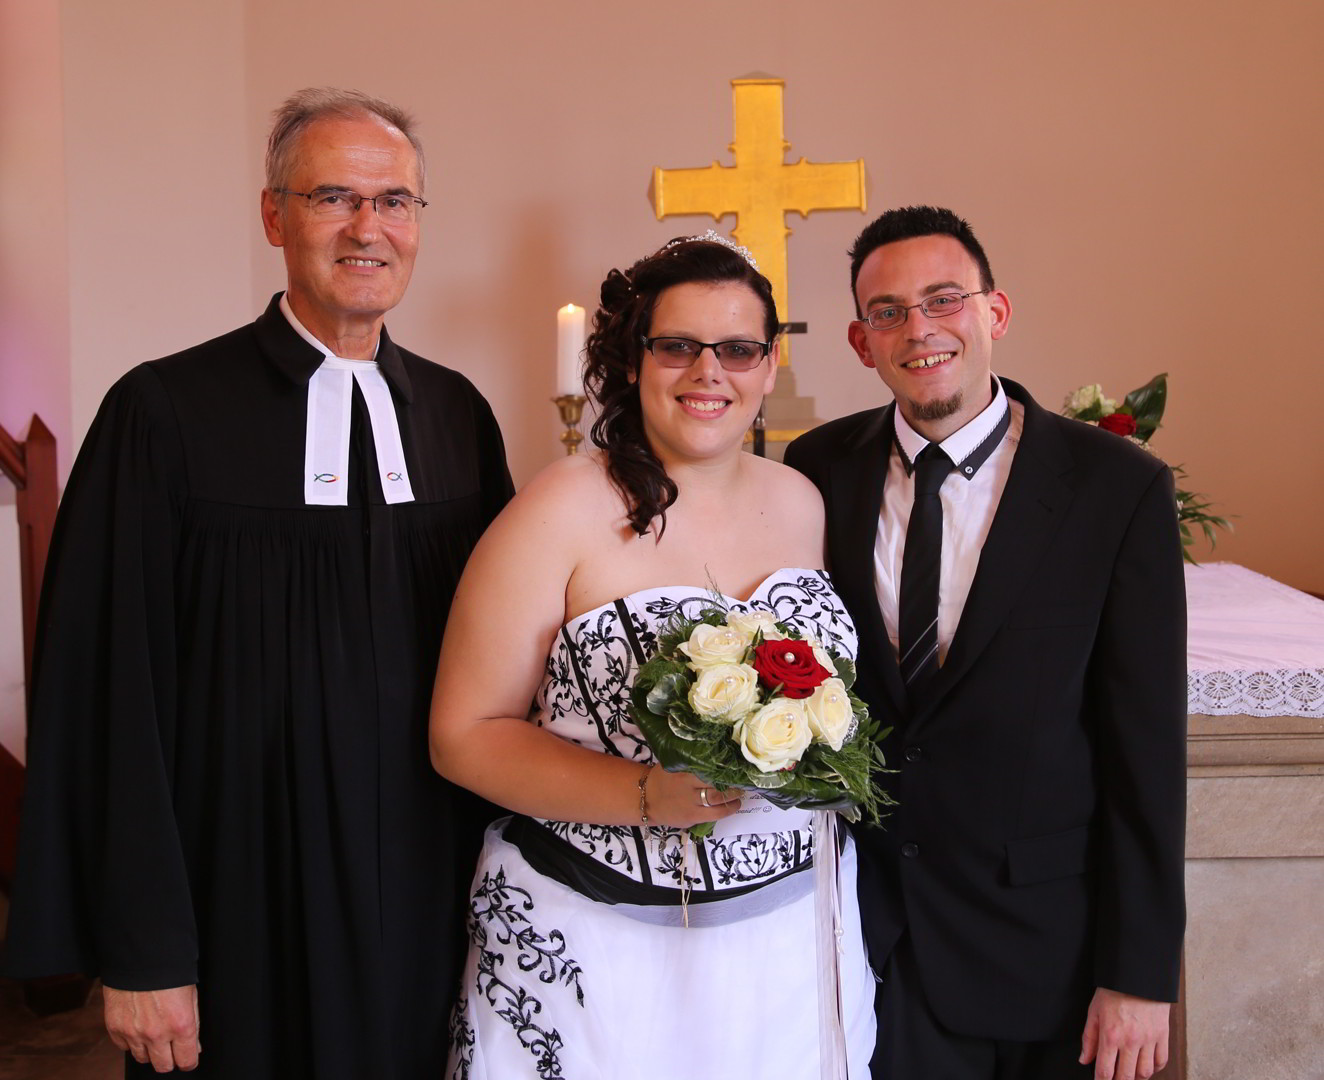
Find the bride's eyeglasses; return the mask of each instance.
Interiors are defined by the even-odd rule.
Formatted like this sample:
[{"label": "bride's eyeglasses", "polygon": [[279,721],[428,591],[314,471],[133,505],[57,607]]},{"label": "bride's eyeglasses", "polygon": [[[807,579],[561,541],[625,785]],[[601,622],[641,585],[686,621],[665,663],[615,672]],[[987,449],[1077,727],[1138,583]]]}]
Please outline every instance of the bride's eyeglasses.
[{"label": "bride's eyeglasses", "polygon": [[682,368],[691,366],[700,356],[704,349],[711,349],[725,371],[742,372],[756,368],[768,354],[772,343],[748,340],[732,340],[712,343],[702,342],[682,337],[661,336],[649,338],[644,336],[642,343],[661,367]]}]

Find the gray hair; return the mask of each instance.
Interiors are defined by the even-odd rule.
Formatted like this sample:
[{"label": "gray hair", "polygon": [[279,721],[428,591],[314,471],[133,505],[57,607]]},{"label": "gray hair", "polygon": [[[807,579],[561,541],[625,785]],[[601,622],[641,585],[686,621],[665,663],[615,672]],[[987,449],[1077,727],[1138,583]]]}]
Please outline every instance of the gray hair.
[{"label": "gray hair", "polygon": [[424,150],[416,132],[414,118],[401,108],[358,91],[327,87],[303,89],[290,96],[274,113],[274,123],[269,137],[265,161],[266,187],[273,191],[285,188],[294,169],[299,138],[312,123],[325,118],[358,119],[366,115],[378,117],[394,127],[407,137],[416,152],[421,190],[425,179]]}]

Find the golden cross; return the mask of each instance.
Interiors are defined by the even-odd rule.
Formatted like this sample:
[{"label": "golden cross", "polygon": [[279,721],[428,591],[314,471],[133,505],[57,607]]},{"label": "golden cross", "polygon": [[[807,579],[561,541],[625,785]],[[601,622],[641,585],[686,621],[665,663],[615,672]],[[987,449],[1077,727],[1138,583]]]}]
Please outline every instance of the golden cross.
[{"label": "golden cross", "polygon": [[[729,148],[735,159],[734,167],[714,162],[705,168],[654,169],[651,195],[658,220],[675,215],[707,214],[718,220],[729,212],[738,216],[733,236],[753,253],[763,274],[770,280],[782,321],[789,321],[787,239],[790,234],[784,215],[791,210],[806,218],[811,211],[823,209],[866,209],[864,160],[812,164],[802,157],[792,165],[783,162],[790,145],[783,136],[783,78],[754,76],[732,80],[735,137]],[[789,341],[782,339],[782,364],[789,363]]]}]

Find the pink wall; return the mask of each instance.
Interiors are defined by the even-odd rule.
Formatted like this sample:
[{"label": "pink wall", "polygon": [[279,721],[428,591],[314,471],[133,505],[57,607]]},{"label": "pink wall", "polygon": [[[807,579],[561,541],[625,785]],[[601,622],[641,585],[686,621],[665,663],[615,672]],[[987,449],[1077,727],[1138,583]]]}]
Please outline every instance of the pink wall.
[{"label": "pink wall", "polygon": [[[911,200],[949,203],[974,221],[1017,308],[1011,335],[999,348],[998,365],[1052,406],[1080,382],[1102,381],[1117,395],[1166,369],[1173,389],[1167,422],[1155,446],[1239,519],[1217,553],[1306,588],[1324,591],[1316,538],[1324,529],[1324,508],[1301,492],[1324,487],[1324,426],[1316,421],[1324,378],[1315,336],[1261,306],[1284,289],[1312,311],[1319,303],[1324,225],[1315,197],[1324,163],[1324,78],[1314,50],[1324,28],[1324,9],[1292,0],[1269,0],[1251,7],[1194,2],[1063,4],[1041,0],[941,7],[838,0],[823,3],[678,0],[662,8],[593,3],[505,5],[408,4],[409,32],[365,50],[354,3],[330,0],[319,9],[337,15],[313,24],[303,3],[248,4],[249,146],[258,147],[269,108],[293,86],[348,81],[409,104],[422,117],[432,165],[425,247],[410,295],[392,321],[399,339],[470,374],[496,405],[519,480],[557,453],[552,405],[555,308],[570,299],[590,305],[603,272],[678,233],[708,227],[702,218],[655,221],[645,195],[652,167],[729,161],[731,77],[762,69],[788,79],[786,126],[793,154],[823,160],[864,156],[871,176],[871,212]],[[835,212],[791,221],[792,317],[810,322],[811,334],[795,343],[797,386],[826,418],[887,397],[881,384],[855,362],[844,341],[849,311],[844,252],[864,218]],[[279,284],[279,263],[261,249],[254,254],[254,306]]]},{"label": "pink wall", "polygon": [[[0,4],[0,424],[17,439],[26,437],[32,415],[36,412],[57,437],[61,473],[68,473],[72,440],[69,365],[68,239],[65,196],[64,130],[62,110],[60,0],[30,0],[23,4]],[[24,671],[17,524],[12,484],[0,477],[0,744],[24,760]]]},{"label": "pink wall", "polygon": [[[63,452],[70,439],[68,252],[60,20],[60,0],[31,0],[23,4],[0,4],[0,424],[18,439],[25,437],[32,414],[38,413],[56,436]],[[0,498],[9,499],[13,490],[2,480]],[[61,468],[67,473],[70,456],[61,452]]]},{"label": "pink wall", "polygon": [[[59,56],[51,48],[55,1],[48,0],[5,48],[33,60],[3,108],[7,123],[45,109],[38,136],[61,122],[51,103],[63,96],[63,163],[49,145],[45,164],[3,174],[68,189],[68,232],[26,224],[18,251],[41,253],[44,286],[30,293],[68,314],[46,320],[70,350],[72,432],[81,435],[108,383],[133,363],[217,333],[250,316],[283,281],[282,263],[256,227],[261,148],[270,109],[290,90],[307,84],[352,84],[406,103],[420,115],[432,165],[424,248],[410,294],[390,322],[402,342],[468,373],[490,397],[504,426],[519,481],[558,453],[553,406],[554,308],[569,300],[591,305],[602,273],[680,232],[707,228],[707,219],[654,220],[645,195],[652,167],[724,162],[731,133],[729,78],[761,69],[785,76],[791,153],[821,160],[865,157],[871,178],[871,212],[906,201],[946,202],[972,218],[1017,309],[997,362],[1051,405],[1078,383],[1100,380],[1118,394],[1162,369],[1171,373],[1172,405],[1156,446],[1240,519],[1218,553],[1303,587],[1324,590],[1316,552],[1324,509],[1300,494],[1324,482],[1324,426],[1314,420],[1324,381],[1314,337],[1264,302],[1286,291],[1314,310],[1324,226],[1313,200],[1324,161],[1321,68],[1313,54],[1324,10],[1289,0],[1228,9],[1189,0],[1080,5],[1031,0],[941,8],[832,0],[821,3],[677,0],[661,10],[595,2],[491,6],[404,2],[405,32],[379,33],[355,2],[283,0],[205,6],[63,0]],[[884,389],[848,353],[845,249],[865,218],[834,212],[791,221],[792,316],[812,329],[796,346],[796,384],[824,418],[886,399]],[[35,386],[63,377],[25,349],[23,377]]]},{"label": "pink wall", "polygon": [[108,386],[130,367],[225,332],[249,318],[249,249],[260,233],[256,212],[256,187],[246,137],[242,6],[231,4],[163,4],[153,0],[64,0],[63,14],[66,157],[69,210],[69,290],[73,420],[77,434],[86,431]]}]

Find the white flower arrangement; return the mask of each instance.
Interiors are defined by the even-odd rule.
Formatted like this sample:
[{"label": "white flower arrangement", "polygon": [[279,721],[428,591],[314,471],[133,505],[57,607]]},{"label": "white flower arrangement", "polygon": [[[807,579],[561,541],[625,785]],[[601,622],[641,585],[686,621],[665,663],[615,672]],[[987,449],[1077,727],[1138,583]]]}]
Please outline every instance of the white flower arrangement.
[{"label": "white flower arrangement", "polygon": [[[715,787],[755,789],[776,806],[839,810],[849,820],[878,820],[879,809],[891,801],[874,783],[873,774],[885,765],[877,743],[885,734],[852,690],[856,671],[851,661],[765,612],[734,613],[715,605],[693,620],[677,618],[660,633],[658,653],[639,669],[631,694],[632,713],[659,762],[667,769],[690,771]],[[710,823],[690,830],[697,836],[708,834]]]}]

